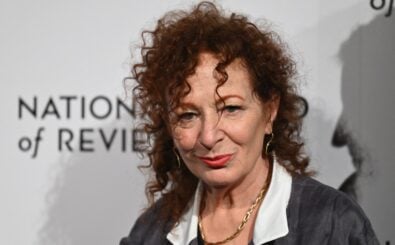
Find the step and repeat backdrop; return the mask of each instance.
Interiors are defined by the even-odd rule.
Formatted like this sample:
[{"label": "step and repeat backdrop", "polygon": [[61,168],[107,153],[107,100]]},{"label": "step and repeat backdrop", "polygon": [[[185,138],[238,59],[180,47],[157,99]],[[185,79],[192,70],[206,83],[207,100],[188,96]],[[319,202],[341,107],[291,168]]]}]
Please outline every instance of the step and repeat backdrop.
[{"label": "step and repeat backdrop", "polygon": [[[0,244],[25,245],[43,245],[118,244],[121,237],[127,235],[134,221],[146,205],[144,186],[148,176],[137,168],[148,161],[142,153],[147,137],[142,131],[136,105],[130,92],[134,82],[126,80],[133,60],[138,59],[141,31],[154,28],[157,19],[169,10],[186,9],[198,2],[179,0],[120,0],[116,1],[94,0],[75,1],[17,0],[0,2],[0,106],[1,110],[0,119]],[[312,167],[317,173],[315,178],[356,198],[369,217],[382,244],[395,244],[394,228],[395,184],[395,134],[393,129],[395,118],[395,19],[392,0],[335,0],[331,1],[319,0],[288,1],[282,0],[245,0],[224,1],[215,1],[229,12],[243,13],[256,22],[265,18],[289,45],[298,64],[300,92],[309,106],[304,119],[304,136]]]}]

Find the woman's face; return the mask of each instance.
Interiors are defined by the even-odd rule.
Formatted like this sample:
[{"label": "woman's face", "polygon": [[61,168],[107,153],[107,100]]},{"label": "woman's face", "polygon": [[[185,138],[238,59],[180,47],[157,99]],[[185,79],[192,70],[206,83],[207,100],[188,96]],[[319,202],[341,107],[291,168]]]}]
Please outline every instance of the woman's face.
[{"label": "woman's face", "polygon": [[228,80],[217,89],[218,83],[215,68],[220,61],[210,54],[204,52],[200,57],[199,63],[194,74],[186,79],[191,87],[190,93],[182,99],[180,104],[173,114],[172,133],[175,145],[186,165],[192,173],[209,186],[216,187],[225,187],[248,181],[253,181],[264,172],[267,165],[262,155],[264,135],[272,132],[272,123],[277,113],[277,102],[263,103],[253,94],[249,72],[240,60],[236,60],[227,67]]}]

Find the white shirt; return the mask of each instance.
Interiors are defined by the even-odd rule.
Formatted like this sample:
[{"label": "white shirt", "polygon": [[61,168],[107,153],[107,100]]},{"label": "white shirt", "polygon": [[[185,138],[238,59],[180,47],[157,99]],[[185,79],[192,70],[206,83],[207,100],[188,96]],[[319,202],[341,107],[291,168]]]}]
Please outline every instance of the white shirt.
[{"label": "white shirt", "polygon": [[[253,239],[254,244],[262,244],[287,235],[289,231],[287,220],[286,209],[290,198],[291,192],[292,178],[285,168],[283,167],[274,160],[273,166],[271,182],[267,193],[259,208],[254,228]],[[197,233],[199,209],[202,191],[201,184],[199,184],[193,200],[193,204],[189,210],[181,217],[179,224],[172,229],[167,235],[167,239],[174,245],[183,245],[188,244],[197,237]]]}]

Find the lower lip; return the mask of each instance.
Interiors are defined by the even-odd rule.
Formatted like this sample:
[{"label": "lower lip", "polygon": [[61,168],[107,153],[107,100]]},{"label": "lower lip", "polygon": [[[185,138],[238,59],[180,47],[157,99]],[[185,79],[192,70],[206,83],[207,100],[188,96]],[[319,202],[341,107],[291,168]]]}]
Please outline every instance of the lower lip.
[{"label": "lower lip", "polygon": [[225,166],[232,156],[231,154],[227,155],[224,155],[213,158],[200,158],[206,165],[212,168],[221,168]]}]

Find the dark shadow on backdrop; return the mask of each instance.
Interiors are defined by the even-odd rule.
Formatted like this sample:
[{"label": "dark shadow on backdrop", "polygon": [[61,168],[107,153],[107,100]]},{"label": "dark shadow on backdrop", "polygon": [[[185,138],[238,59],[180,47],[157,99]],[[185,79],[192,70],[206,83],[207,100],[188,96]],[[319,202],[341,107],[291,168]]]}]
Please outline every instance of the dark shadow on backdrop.
[{"label": "dark shadow on backdrop", "polygon": [[[82,245],[89,244],[101,245],[118,244],[121,237],[127,235],[145,200],[143,191],[145,182],[143,175],[138,171],[137,166],[142,163],[142,159],[136,160],[136,154],[129,151],[125,153],[121,151],[120,140],[116,138],[109,153],[100,143],[94,153],[74,153],[64,159],[60,159],[54,166],[57,170],[54,184],[47,195],[47,220],[40,230],[38,245]],[[117,122],[102,126],[106,135],[110,135],[114,128],[132,128],[131,122]],[[99,137],[92,136],[94,142],[99,142]]]},{"label": "dark shadow on backdrop", "polygon": [[336,127],[331,143],[336,147],[347,146],[353,161],[356,171],[344,181],[340,189],[358,200],[362,191],[358,185],[359,178],[375,175],[377,168],[381,172],[390,170],[385,167],[390,163],[394,163],[394,121],[395,107],[394,103],[395,89],[395,17],[387,18],[379,14],[372,22],[357,28],[343,44],[340,51],[340,58],[343,64],[341,91],[343,106],[343,110]]}]

